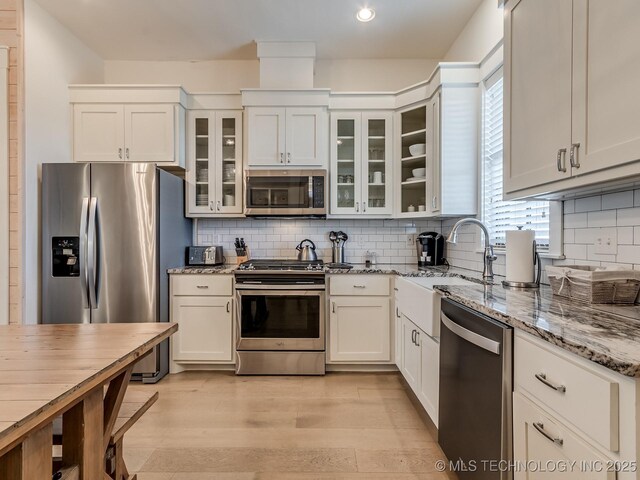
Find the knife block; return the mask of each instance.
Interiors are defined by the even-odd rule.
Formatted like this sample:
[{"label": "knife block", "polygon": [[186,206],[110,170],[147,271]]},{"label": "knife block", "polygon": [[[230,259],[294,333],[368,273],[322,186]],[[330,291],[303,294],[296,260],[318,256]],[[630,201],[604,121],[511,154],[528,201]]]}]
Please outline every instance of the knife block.
[{"label": "knife block", "polygon": [[236,257],[236,262],[238,265],[249,260],[250,258],[249,250],[247,247],[246,251],[246,255]]}]

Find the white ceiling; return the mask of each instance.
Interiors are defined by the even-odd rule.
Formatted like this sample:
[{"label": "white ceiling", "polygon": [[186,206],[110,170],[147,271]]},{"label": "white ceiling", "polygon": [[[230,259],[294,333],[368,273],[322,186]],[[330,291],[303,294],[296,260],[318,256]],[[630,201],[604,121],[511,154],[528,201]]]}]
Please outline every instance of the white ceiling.
[{"label": "white ceiling", "polygon": [[[35,0],[105,60],[175,60],[256,59],[255,40],[276,41],[313,41],[317,43],[317,58],[442,58],[482,0]],[[376,18],[369,23],[356,22],[355,13],[366,3],[376,10]]]}]

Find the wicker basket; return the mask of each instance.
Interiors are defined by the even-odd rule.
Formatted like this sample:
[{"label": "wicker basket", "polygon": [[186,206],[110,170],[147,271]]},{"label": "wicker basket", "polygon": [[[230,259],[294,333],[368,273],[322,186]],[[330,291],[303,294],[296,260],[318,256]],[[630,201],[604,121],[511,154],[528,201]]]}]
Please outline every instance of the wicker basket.
[{"label": "wicker basket", "polygon": [[628,270],[610,270],[599,267],[573,265],[571,266],[546,266],[546,272],[554,294],[580,301],[591,303],[622,304],[633,304],[636,300],[640,291],[640,271]]}]

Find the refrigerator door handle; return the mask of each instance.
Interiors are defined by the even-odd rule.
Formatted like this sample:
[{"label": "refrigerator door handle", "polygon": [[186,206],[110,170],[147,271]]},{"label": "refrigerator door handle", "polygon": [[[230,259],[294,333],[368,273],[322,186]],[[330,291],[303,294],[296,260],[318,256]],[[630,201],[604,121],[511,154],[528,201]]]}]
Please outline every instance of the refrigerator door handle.
[{"label": "refrigerator door handle", "polygon": [[84,197],[82,201],[80,224],[79,246],[80,280],[82,292],[82,302],[85,309],[90,308],[88,295],[87,274],[87,220],[89,205],[89,197]]},{"label": "refrigerator door handle", "polygon": [[97,267],[96,268],[97,250],[96,232],[97,228],[97,197],[91,197],[89,209],[89,216],[87,242],[87,267],[88,287],[90,304],[90,308],[95,309],[98,307],[97,300],[96,281]]}]

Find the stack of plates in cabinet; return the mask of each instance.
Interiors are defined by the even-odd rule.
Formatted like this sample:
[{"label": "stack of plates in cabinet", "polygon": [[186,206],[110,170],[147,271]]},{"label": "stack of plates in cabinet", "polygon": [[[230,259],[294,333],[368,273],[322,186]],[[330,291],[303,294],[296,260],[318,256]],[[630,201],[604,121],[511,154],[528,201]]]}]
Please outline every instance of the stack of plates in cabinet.
[{"label": "stack of plates in cabinet", "polygon": [[198,170],[197,169],[196,181],[199,182],[207,182],[208,180],[208,168],[203,168]]},{"label": "stack of plates in cabinet", "polygon": [[235,164],[225,164],[223,170],[223,181],[227,182],[231,182],[235,180],[235,176],[236,172]]},{"label": "stack of plates in cabinet", "polygon": [[204,193],[205,194],[196,194],[196,204],[199,205],[207,205],[208,201],[208,194]]}]

